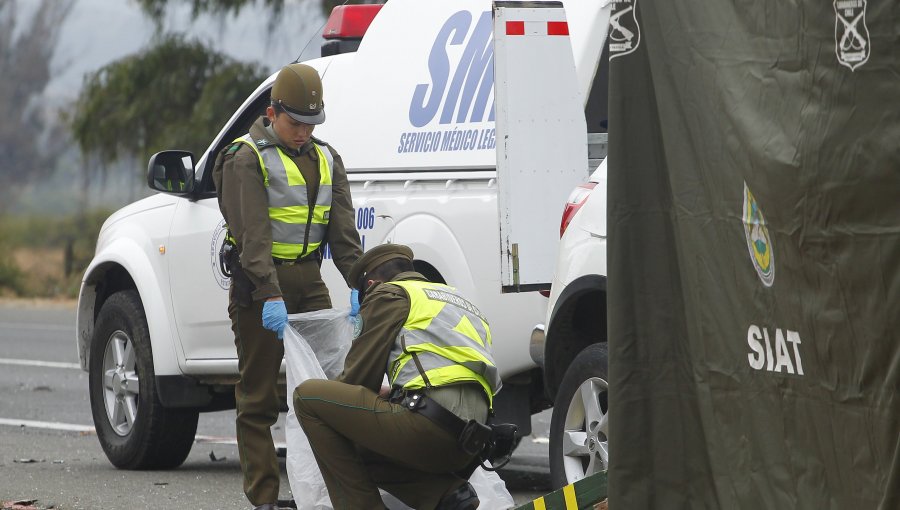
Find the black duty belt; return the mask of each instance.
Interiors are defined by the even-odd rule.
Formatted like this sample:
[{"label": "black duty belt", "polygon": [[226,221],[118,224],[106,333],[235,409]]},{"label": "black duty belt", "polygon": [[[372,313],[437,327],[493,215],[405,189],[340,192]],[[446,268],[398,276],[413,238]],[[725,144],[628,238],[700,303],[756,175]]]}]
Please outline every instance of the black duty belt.
[{"label": "black duty belt", "polygon": [[316,256],[308,256],[303,258],[295,259],[284,259],[273,257],[273,261],[275,265],[296,265],[301,264],[307,262],[316,260]]},{"label": "black duty belt", "polygon": [[491,437],[491,428],[474,420],[464,420],[448,410],[432,399],[420,392],[408,392],[398,401],[400,405],[413,412],[420,414],[450,433],[456,439],[459,446],[467,453],[471,455],[478,455],[483,451]]}]

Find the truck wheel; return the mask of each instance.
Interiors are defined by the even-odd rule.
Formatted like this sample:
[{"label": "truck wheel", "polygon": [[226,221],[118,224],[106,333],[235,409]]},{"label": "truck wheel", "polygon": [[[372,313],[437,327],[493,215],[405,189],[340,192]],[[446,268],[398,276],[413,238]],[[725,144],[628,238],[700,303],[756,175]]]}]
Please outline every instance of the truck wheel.
[{"label": "truck wheel", "polygon": [[101,446],[112,464],[121,469],[167,469],[181,465],[191,450],[198,422],[198,411],[190,409],[168,409],[163,407],[157,395],[150,339],[146,317],[137,291],[127,290],[112,294],[101,308],[92,340],[89,364],[89,390],[93,419]]},{"label": "truck wheel", "polygon": [[599,343],[588,346],[577,355],[567,370],[558,390],[551,418],[550,439],[550,459],[551,477],[554,487],[558,488],[581,479],[587,476],[608,469],[608,356],[606,343]]}]

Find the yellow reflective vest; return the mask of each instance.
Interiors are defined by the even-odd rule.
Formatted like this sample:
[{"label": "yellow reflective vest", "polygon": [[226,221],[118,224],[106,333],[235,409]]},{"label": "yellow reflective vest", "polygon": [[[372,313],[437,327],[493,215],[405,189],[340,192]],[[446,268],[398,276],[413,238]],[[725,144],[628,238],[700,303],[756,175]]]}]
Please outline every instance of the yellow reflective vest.
[{"label": "yellow reflective vest", "polygon": [[407,389],[419,389],[427,386],[426,381],[436,387],[465,382],[477,382],[482,386],[492,408],[492,398],[500,389],[502,384],[492,354],[490,326],[477,307],[458,294],[456,289],[446,285],[422,281],[410,280],[387,282],[404,289],[410,299],[410,310],[389,357],[387,371],[391,386]]},{"label": "yellow reflective vest", "polygon": [[327,147],[312,143],[318,155],[319,167],[319,187],[311,217],[306,182],[295,162],[276,145],[267,145],[259,149],[249,134],[233,141],[248,145],[258,157],[268,197],[268,209],[273,239],[272,248],[272,257],[291,260],[316,250],[324,240],[329,218],[332,200],[333,156]]}]

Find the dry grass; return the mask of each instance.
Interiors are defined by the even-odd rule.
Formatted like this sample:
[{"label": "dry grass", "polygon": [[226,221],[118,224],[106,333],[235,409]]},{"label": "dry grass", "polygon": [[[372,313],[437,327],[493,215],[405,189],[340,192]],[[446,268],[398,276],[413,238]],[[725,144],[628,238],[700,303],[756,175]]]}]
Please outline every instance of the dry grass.
[{"label": "dry grass", "polygon": [[12,261],[18,268],[21,275],[21,288],[19,294],[23,296],[56,300],[71,300],[77,293],[81,274],[64,275],[64,250],[60,248],[26,247],[17,247],[12,250]]},{"label": "dry grass", "polygon": [[[108,211],[96,210],[82,215],[67,217],[32,215],[26,216],[0,216],[0,298],[57,299],[71,299],[77,296],[81,275],[93,256],[96,241],[101,225],[108,215]],[[65,274],[68,265],[70,274]]]}]

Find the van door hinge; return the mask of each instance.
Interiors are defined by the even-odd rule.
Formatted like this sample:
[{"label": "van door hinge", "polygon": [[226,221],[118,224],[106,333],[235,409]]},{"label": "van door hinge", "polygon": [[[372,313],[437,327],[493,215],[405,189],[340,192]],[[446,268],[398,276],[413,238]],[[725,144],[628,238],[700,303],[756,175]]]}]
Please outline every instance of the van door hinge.
[{"label": "van door hinge", "polygon": [[518,243],[512,243],[512,256],[513,278],[513,282],[514,286],[519,287],[519,264]]}]

